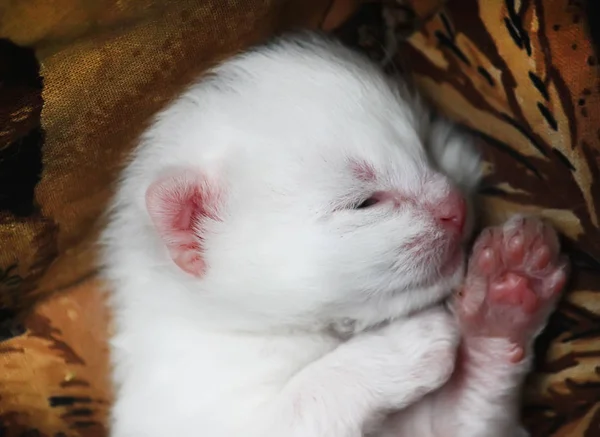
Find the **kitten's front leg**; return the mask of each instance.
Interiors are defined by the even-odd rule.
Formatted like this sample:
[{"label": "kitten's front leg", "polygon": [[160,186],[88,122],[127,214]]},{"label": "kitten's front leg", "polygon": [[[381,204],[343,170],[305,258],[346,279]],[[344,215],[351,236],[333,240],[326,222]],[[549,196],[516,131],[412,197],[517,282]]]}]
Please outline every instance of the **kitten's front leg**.
[{"label": "kitten's front leg", "polygon": [[456,371],[447,385],[415,407],[404,412],[396,418],[396,437],[416,435],[427,437],[524,437],[528,434],[519,426],[518,411],[520,394],[523,381],[531,366],[533,341],[545,325],[547,318],[554,308],[567,277],[567,261],[560,256],[558,239],[553,229],[539,220],[531,218],[514,218],[503,226],[485,230],[476,242],[464,287],[453,302],[463,336]]},{"label": "kitten's front leg", "polygon": [[451,402],[453,397],[461,396],[462,413],[458,414],[457,425],[461,436],[492,436],[523,435],[524,431],[519,428],[518,409],[523,380],[530,369],[533,356],[533,342],[546,324],[548,317],[553,310],[567,279],[567,261],[560,253],[558,238],[553,228],[536,218],[515,217],[500,227],[486,229],[476,242],[464,288],[455,301],[455,309],[462,329],[463,339],[459,372],[448,388],[447,402]]},{"label": "kitten's front leg", "polygon": [[459,337],[457,325],[453,317],[444,308],[436,308],[409,319],[394,322],[381,330],[359,334],[321,359],[311,364],[295,376],[285,388],[261,429],[251,437],[361,437],[372,421],[379,420],[382,413],[407,406],[443,385],[452,374]]}]

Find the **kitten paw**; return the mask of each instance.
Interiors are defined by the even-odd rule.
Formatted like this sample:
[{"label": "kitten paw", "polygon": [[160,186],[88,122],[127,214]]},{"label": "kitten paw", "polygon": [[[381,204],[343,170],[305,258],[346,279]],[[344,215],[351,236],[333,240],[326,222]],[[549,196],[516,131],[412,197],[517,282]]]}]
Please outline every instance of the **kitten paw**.
[{"label": "kitten paw", "polygon": [[483,231],[476,241],[470,260],[465,284],[456,297],[454,307],[460,322],[465,337],[488,337],[509,339],[515,346],[511,359],[516,362],[522,359],[525,347],[543,327],[567,279],[568,261],[560,255],[559,241],[553,228],[536,218],[515,217],[499,227],[492,227]]}]

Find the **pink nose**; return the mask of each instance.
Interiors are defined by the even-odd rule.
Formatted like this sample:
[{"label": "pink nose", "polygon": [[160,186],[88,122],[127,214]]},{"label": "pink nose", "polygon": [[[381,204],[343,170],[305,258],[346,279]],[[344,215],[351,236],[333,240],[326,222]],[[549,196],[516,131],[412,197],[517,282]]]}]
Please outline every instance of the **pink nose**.
[{"label": "pink nose", "polygon": [[461,233],[463,232],[466,218],[466,203],[462,194],[455,190],[452,190],[445,198],[435,205],[433,205],[432,212],[437,221],[445,228],[452,232]]}]

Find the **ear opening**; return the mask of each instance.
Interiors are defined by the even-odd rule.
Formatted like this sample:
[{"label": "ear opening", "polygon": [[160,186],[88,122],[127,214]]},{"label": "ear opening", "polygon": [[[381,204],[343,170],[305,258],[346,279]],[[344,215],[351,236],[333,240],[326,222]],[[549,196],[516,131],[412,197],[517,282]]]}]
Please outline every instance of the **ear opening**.
[{"label": "ear opening", "polygon": [[166,246],[175,264],[184,271],[196,277],[202,276],[206,268],[202,252],[203,230],[207,219],[217,220],[218,192],[216,185],[198,172],[187,170],[161,178],[150,185],[146,192],[146,206],[150,217],[160,237]]}]

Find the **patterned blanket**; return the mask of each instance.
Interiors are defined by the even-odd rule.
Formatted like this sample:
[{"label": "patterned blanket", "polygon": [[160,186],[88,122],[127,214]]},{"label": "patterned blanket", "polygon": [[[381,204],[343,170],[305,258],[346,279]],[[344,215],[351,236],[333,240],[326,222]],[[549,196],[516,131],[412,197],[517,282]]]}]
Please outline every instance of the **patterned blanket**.
[{"label": "patterned blanket", "polygon": [[525,394],[523,417],[534,437],[600,437],[600,74],[591,36],[598,32],[593,19],[600,20],[599,3],[570,0],[363,0],[237,0],[162,0],[6,0],[0,3],[0,359],[0,436],[105,436],[110,397],[106,340],[110,327],[94,265],[95,240],[103,223],[102,215],[121,165],[151,116],[197,75],[220,60],[278,32],[301,26],[335,32],[347,43],[365,52],[392,71],[401,70],[439,109],[474,132],[486,156],[486,179],[480,195],[484,224],[499,222],[515,211],[529,211],[549,218],[561,231],[576,270],[569,291],[537,345],[538,360]]}]

